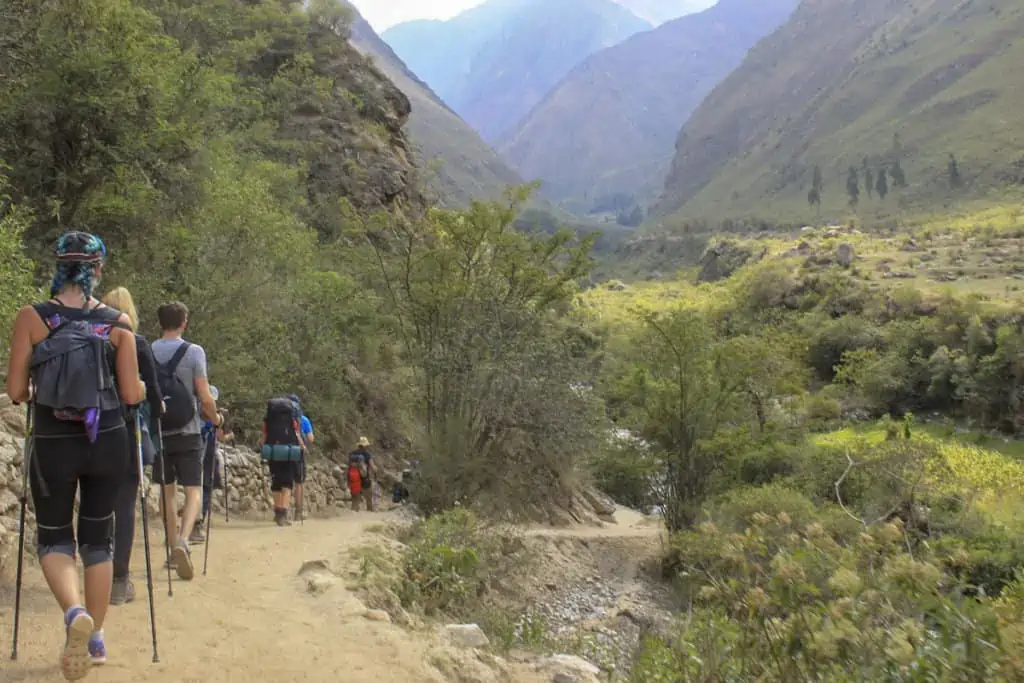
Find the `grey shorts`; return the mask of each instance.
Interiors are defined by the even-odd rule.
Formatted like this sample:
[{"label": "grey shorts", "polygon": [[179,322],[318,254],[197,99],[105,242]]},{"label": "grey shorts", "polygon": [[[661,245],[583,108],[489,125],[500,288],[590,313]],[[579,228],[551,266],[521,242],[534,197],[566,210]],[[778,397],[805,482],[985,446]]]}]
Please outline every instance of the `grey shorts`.
[{"label": "grey shorts", "polygon": [[163,448],[157,457],[153,467],[153,482],[163,485],[178,484],[187,487],[201,487],[203,483],[203,465],[204,445],[200,435],[170,435],[164,437]]}]

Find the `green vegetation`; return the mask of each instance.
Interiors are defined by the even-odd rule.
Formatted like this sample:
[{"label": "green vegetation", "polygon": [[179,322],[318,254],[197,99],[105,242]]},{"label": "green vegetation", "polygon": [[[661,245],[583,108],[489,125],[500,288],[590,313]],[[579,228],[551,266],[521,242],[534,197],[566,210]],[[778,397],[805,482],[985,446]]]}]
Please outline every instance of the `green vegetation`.
[{"label": "green vegetation", "polygon": [[176,298],[190,307],[190,337],[208,348],[212,373],[236,419],[235,433],[253,440],[267,395],[296,390],[317,420],[327,452],[348,447],[357,434],[369,433],[383,448],[422,459],[425,481],[446,484],[418,488],[427,510],[469,504],[515,512],[555,498],[570,487],[577,458],[599,434],[600,405],[571,387],[585,378],[586,348],[565,318],[577,280],[586,274],[588,241],[576,245],[563,233],[527,237],[511,228],[528,193],[517,190],[502,204],[478,204],[461,213],[428,208],[421,198],[401,130],[408,112],[402,95],[341,38],[349,14],[333,3],[219,1],[199,6],[184,0],[79,0],[71,3],[6,3],[0,57],[0,157],[3,161],[3,297],[7,313],[34,297],[30,257],[45,275],[53,238],[69,228],[97,232],[111,248],[103,286],[127,285],[138,300],[145,334],[155,334],[155,306]]},{"label": "green vegetation", "polygon": [[[580,293],[578,315],[605,343],[599,390],[615,422],[645,439],[651,448],[634,455],[621,450],[600,458],[596,469],[606,489],[626,500],[653,483],[674,542],[665,559],[665,572],[695,605],[670,632],[649,638],[633,670],[634,680],[922,680],[1013,680],[1019,675],[1020,570],[1024,564],[1024,474],[1019,445],[996,434],[1019,435],[1020,300],[1015,290],[985,295],[985,276],[1003,265],[989,259],[996,248],[1015,253],[1021,233],[1007,210],[956,222],[925,221],[909,234],[887,236],[840,228],[801,231],[800,236],[735,237],[728,248],[717,244],[702,257],[702,277],[711,259],[746,258],[745,264],[721,269],[715,281],[698,284],[695,270],[684,280],[609,284]],[[926,270],[908,278],[883,276],[909,267],[913,258],[935,270],[962,251],[960,287],[952,288]],[[942,418],[923,424],[914,415]]]},{"label": "green vegetation", "polygon": [[[830,220],[844,222],[853,214],[868,220],[897,218],[920,211],[953,211],[963,206],[983,207],[1020,198],[1019,110],[1022,103],[1014,69],[1024,55],[1024,41],[1017,39],[1024,27],[1024,9],[1013,0],[965,4],[956,0],[916,0],[894,4],[880,0],[841,0],[825,3],[803,3],[779,32],[755,46],[744,62],[707,97],[679,133],[676,155],[658,220],[667,223],[698,217],[725,219],[755,218],[805,224],[816,216],[817,203],[808,211],[808,192],[814,189],[813,168],[821,168],[820,211]],[[852,208],[845,187],[849,167],[860,168],[865,160],[874,174],[883,168],[894,182],[873,197],[861,184],[862,197]]]},{"label": "green vegetation", "polygon": [[[181,299],[192,309],[192,336],[209,349],[212,375],[239,415],[238,434],[255,424],[267,394],[294,390],[302,394],[332,451],[366,431],[385,449],[420,458],[423,478],[412,494],[429,517],[400,533],[401,549],[363,555],[363,582],[374,603],[396,614],[480,620],[501,646],[553,647],[542,620],[508,618],[497,588],[527,562],[519,539],[494,523],[567,504],[581,478],[592,478],[624,502],[661,511],[670,535],[662,568],[694,606],[671,630],[649,635],[633,670],[636,680],[1007,680],[1020,680],[1024,639],[1024,465],[1019,444],[999,441],[1020,434],[1024,347],[1019,261],[1024,249],[1022,211],[1010,205],[970,215],[927,216],[862,232],[854,224],[786,233],[763,221],[727,221],[722,236],[701,220],[606,251],[602,271],[641,275],[642,282],[588,282],[597,239],[561,231],[548,216],[521,213],[530,189],[510,189],[503,200],[454,211],[428,207],[405,153],[406,99],[341,37],[348,14],[331,3],[159,0],[78,0],[60,3],[11,0],[0,11],[0,310],[6,325],[15,307],[36,297],[53,237],[72,227],[98,232],[112,248],[103,287],[125,283],[141,303],[145,332],[153,333],[153,310],[163,299]],[[891,157],[819,158],[806,199],[815,208],[890,202],[924,179],[918,139],[904,141],[884,135]],[[943,186],[965,193],[977,179],[978,157],[964,145],[943,144]],[[804,186],[794,199],[806,211]],[[981,21],[974,4],[963,15]]]}]

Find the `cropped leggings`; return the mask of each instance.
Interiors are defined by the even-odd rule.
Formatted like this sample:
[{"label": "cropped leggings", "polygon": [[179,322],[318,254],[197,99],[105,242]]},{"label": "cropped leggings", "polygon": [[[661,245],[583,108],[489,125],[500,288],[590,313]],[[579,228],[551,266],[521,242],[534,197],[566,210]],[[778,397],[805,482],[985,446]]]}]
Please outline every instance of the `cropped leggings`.
[{"label": "cropped leggings", "polygon": [[39,558],[55,552],[75,557],[76,543],[74,523],[74,509],[76,489],[79,493],[77,540],[83,564],[87,567],[112,560],[114,506],[129,464],[129,449],[127,429],[123,426],[98,434],[97,441],[91,444],[85,436],[49,438],[39,437],[33,439],[33,446],[30,481],[37,522],[37,541]]}]

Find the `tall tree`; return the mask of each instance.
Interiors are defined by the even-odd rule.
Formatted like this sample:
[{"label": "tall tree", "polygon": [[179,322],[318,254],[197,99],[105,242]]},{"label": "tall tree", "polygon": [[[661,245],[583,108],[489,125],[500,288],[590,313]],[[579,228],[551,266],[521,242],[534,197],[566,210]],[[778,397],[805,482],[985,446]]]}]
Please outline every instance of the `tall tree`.
[{"label": "tall tree", "polygon": [[864,180],[864,186],[870,199],[873,198],[874,184],[874,177],[867,157],[864,157],[862,164],[862,172]]},{"label": "tall tree", "polygon": [[875,186],[875,190],[879,196],[880,200],[884,201],[889,191],[887,179],[887,174],[886,169],[883,167],[879,169],[876,179]]},{"label": "tall tree", "polygon": [[815,206],[818,210],[820,216],[821,203],[823,188],[823,182],[821,169],[819,165],[815,165],[813,170],[812,183],[811,187],[808,193],[808,202],[811,206]]},{"label": "tall tree", "polygon": [[949,185],[952,189],[956,189],[962,186],[962,179],[957,160],[954,154],[950,152],[949,156],[947,168]]},{"label": "tall tree", "polygon": [[890,170],[890,174],[893,180],[893,186],[898,189],[902,189],[908,186],[905,175],[899,160],[896,160],[893,164]]},{"label": "tall tree", "polygon": [[859,202],[860,192],[859,178],[856,168],[850,166],[848,171],[846,183],[846,188],[849,200],[849,204],[851,208],[856,208]]}]

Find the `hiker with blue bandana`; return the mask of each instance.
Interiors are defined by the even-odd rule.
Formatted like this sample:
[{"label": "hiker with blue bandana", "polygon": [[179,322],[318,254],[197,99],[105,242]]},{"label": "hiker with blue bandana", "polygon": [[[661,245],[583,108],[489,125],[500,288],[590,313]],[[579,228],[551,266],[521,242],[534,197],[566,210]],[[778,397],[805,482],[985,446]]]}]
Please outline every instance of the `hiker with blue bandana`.
[{"label": "hiker with blue bandana", "polygon": [[[37,522],[37,551],[41,568],[52,593],[61,608],[66,637],[59,664],[65,680],[82,679],[93,666],[91,652],[106,654],[103,628],[110,600],[113,576],[114,505],[131,462],[123,405],[136,406],[144,401],[147,389],[139,377],[135,338],[127,316],[93,298],[108,253],[101,239],[82,231],[62,234],[55,248],[56,265],[47,302],[22,307],[16,316],[10,347],[6,391],[14,403],[29,403],[25,464]],[[80,553],[84,570],[84,606],[80,594],[76,556]],[[78,496],[77,535],[75,519],[76,492]],[[17,586],[16,611],[20,596],[20,581]]]}]

